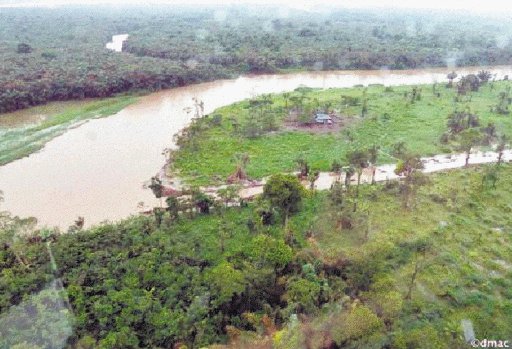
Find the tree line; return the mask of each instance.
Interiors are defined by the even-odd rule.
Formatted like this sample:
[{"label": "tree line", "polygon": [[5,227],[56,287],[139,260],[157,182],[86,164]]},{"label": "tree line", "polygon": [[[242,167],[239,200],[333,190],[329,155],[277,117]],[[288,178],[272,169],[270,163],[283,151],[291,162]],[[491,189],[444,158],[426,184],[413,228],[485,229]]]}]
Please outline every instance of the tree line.
[{"label": "tree line", "polygon": [[[3,9],[0,16],[4,29],[0,35],[0,59],[0,112],[14,111],[50,101],[111,96],[118,93],[137,90],[156,90],[234,76],[244,73],[270,73],[293,69],[321,70],[338,69],[400,69],[454,65],[483,65],[508,64],[512,47],[496,38],[495,32],[506,34],[510,32],[509,24],[496,20],[487,22],[464,16],[455,24],[450,17],[438,13],[434,18],[420,13],[394,14],[382,14],[370,11],[345,10],[311,16],[299,11],[290,10],[286,16],[277,15],[275,9],[260,9],[237,7],[226,9],[169,8],[158,7],[150,8],[127,7],[124,11],[114,8],[72,7],[52,9]],[[121,54],[110,52],[104,48],[112,35],[125,32],[131,34]]]}]

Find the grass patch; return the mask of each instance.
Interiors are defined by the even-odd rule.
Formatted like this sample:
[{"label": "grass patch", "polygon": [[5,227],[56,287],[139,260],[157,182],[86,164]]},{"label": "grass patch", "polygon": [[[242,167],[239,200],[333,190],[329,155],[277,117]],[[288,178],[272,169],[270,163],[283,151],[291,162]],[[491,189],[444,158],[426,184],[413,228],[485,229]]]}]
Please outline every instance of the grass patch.
[{"label": "grass patch", "polygon": [[[207,117],[196,121],[188,139],[180,144],[180,149],[175,153],[173,166],[171,170],[184,177],[189,184],[202,185],[222,182],[235,169],[234,154],[242,152],[249,154],[250,162],[247,168],[248,175],[253,178],[259,178],[275,173],[295,170],[295,160],[301,152],[314,170],[328,171],[333,160],[344,161],[347,150],[377,145],[381,147],[379,163],[387,163],[396,161],[389,155],[395,142],[403,141],[411,151],[427,156],[442,153],[448,153],[452,150],[440,141],[441,136],[447,129],[447,117],[455,110],[469,110],[479,116],[482,127],[493,121],[499,132],[512,133],[512,118],[508,115],[500,115],[490,110],[498,103],[498,94],[512,84],[506,80],[483,85],[478,92],[472,92],[456,101],[457,91],[438,84],[434,93],[433,85],[421,85],[421,98],[411,103],[411,93],[413,86],[399,86],[388,88],[378,85],[371,85],[366,90],[362,87],[331,89],[319,89],[301,88],[291,93],[271,95],[267,97],[271,104],[261,107],[248,100],[218,109]],[[328,134],[285,130],[283,123],[294,104],[293,98],[302,98],[304,109],[331,109],[343,118],[353,120],[347,128]],[[244,134],[244,130],[251,121],[265,125],[270,114],[274,119],[276,130],[251,138]],[[368,110],[365,116],[361,117],[363,98],[367,99]],[[359,98],[359,105],[346,105],[347,98]]]},{"label": "grass patch", "polygon": [[0,166],[29,155],[34,152],[40,150],[47,142],[61,134],[71,127],[77,126],[80,123],[90,119],[105,117],[116,113],[136,101],[136,97],[130,96],[121,96],[117,97],[93,101],[84,103],[78,106],[71,105],[63,111],[49,117],[40,123],[23,127],[11,128],[0,128]]}]

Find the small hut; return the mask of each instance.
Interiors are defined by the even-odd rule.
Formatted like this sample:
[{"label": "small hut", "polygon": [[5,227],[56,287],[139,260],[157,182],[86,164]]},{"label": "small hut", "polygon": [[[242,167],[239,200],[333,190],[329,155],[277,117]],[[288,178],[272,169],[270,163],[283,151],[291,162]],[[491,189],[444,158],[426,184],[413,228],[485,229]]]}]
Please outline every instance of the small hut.
[{"label": "small hut", "polygon": [[330,115],[323,113],[316,113],[314,117],[316,123],[319,124],[332,124],[333,122],[333,121]]}]

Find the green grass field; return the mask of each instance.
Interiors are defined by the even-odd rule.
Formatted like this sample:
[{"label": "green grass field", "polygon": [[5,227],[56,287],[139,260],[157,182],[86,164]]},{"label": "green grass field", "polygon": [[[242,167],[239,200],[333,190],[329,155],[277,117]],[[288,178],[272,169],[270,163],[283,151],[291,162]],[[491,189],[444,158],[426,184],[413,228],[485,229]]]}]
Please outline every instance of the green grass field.
[{"label": "green grass field", "polygon": [[135,101],[137,97],[129,96],[120,96],[112,98],[82,102],[77,105],[73,104],[66,106],[60,111],[50,116],[41,122],[32,125],[15,127],[14,128],[0,127],[0,166],[15,160],[29,155],[34,152],[40,150],[49,141],[74,126],[89,119],[105,117],[116,113]]},{"label": "green grass field", "polygon": [[[290,99],[300,96],[300,92],[294,91],[285,101],[284,94],[270,96],[273,104],[262,113],[274,113],[279,129],[251,139],[235,131],[231,120],[236,120],[242,126],[251,119],[256,120],[261,119],[259,108],[250,106],[250,101],[245,101],[218,109],[207,118],[198,121],[195,126],[196,131],[189,142],[183,145],[176,153],[171,171],[179,174],[191,184],[201,185],[222,182],[235,169],[234,154],[244,152],[250,155],[250,162],[247,167],[248,176],[258,178],[278,172],[295,170],[295,159],[302,153],[313,169],[327,171],[333,160],[344,161],[346,150],[366,148],[375,145],[382,147],[379,163],[395,162],[389,154],[394,143],[404,141],[410,150],[425,156],[451,152],[451,147],[440,143],[440,137],[447,129],[447,116],[455,110],[469,110],[479,116],[482,127],[491,122],[495,123],[498,132],[512,133],[512,117],[491,112],[491,108],[498,103],[498,94],[512,83],[503,81],[483,85],[480,90],[461,97],[461,101],[455,103],[456,91],[440,85],[436,86],[441,97],[435,96],[431,85],[421,85],[421,99],[410,103],[412,86],[403,86],[388,88],[381,86],[369,86],[367,90],[368,114],[361,118],[361,106],[342,106],[341,96],[363,97],[364,87],[337,89],[304,89],[304,106],[314,109],[317,105],[321,110],[327,104],[350,122],[346,128],[327,134],[319,134],[306,131],[288,130],[282,124],[292,106]],[[213,122],[214,115],[222,115],[221,123]]]}]

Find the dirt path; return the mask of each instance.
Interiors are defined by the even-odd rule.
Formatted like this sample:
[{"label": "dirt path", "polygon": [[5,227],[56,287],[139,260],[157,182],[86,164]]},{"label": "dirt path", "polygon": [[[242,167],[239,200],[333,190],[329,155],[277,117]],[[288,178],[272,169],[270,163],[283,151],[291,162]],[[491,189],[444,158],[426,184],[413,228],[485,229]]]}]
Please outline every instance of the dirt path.
[{"label": "dirt path", "polygon": [[[427,173],[438,172],[453,169],[465,167],[465,154],[444,154],[431,157],[421,158],[424,165],[423,173]],[[387,164],[376,167],[375,181],[379,182],[401,178],[394,173],[397,164]],[[492,163],[497,161],[498,153],[492,151],[484,152],[479,151],[471,154],[469,161],[469,165]],[[343,172],[340,177],[332,172],[321,172],[315,184],[315,189],[322,190],[330,189],[331,185],[335,182],[337,178],[343,179],[345,175]],[[239,194],[241,198],[248,199],[262,193],[266,179],[263,179],[253,186],[242,188]],[[361,183],[371,183],[371,175],[370,171],[364,171],[361,179]],[[507,162],[512,161],[512,150],[506,150],[503,154],[502,161]],[[351,179],[352,183],[357,180],[355,174]],[[209,188],[208,192],[213,193],[217,190]],[[309,185],[307,182],[305,185]]]}]

